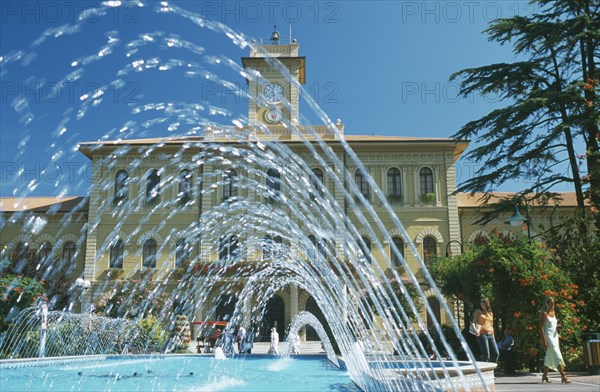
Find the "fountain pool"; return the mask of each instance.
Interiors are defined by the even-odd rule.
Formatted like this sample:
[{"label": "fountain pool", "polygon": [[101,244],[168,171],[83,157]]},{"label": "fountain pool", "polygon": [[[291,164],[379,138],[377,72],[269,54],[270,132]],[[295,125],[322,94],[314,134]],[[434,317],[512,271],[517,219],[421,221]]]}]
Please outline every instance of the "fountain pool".
[{"label": "fountain pool", "polygon": [[48,360],[24,360],[6,361],[0,365],[0,382],[3,391],[63,391],[67,390],[100,391],[281,391],[361,391],[352,381],[347,372],[339,369],[322,356],[307,356],[279,357],[256,355],[224,360],[217,360],[212,357],[193,355],[159,356],[102,356],[59,358]]}]

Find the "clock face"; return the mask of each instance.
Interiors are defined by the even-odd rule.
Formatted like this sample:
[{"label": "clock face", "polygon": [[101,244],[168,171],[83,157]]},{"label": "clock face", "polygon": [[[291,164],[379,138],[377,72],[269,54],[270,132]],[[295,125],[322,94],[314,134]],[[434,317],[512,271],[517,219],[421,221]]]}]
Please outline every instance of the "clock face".
[{"label": "clock face", "polygon": [[265,112],[265,121],[270,124],[275,124],[281,121],[282,117],[282,115],[280,111],[276,110],[269,110]]},{"label": "clock face", "polygon": [[276,83],[272,83],[265,86],[263,94],[266,100],[271,103],[278,102],[282,101],[284,97],[284,89],[282,85]]}]

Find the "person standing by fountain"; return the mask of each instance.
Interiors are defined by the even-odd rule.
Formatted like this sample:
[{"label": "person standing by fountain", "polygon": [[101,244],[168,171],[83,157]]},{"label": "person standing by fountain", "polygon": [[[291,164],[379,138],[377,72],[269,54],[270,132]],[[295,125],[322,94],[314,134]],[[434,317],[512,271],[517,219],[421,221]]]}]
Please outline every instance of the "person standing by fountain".
[{"label": "person standing by fountain", "polygon": [[482,298],[480,302],[480,307],[473,314],[472,322],[480,327],[477,336],[477,340],[480,351],[482,362],[496,362],[499,356],[499,352],[494,338],[493,319],[493,314],[490,303],[488,298]]},{"label": "person standing by fountain", "polygon": [[557,319],[555,313],[555,303],[553,297],[547,297],[540,315],[540,329],[542,342],[546,350],[542,379],[542,383],[545,382],[550,383],[547,374],[549,369],[558,370],[561,375],[561,381],[563,384],[567,384],[571,382],[566,375],[564,371],[564,366],[565,364],[559,348],[559,337],[557,329]]},{"label": "person standing by fountain", "polygon": [[274,326],[271,330],[270,339],[271,344],[268,353],[271,354],[278,354],[279,335],[275,327]]},{"label": "person standing by fountain", "polygon": [[236,337],[237,345],[238,349],[238,353],[242,353],[242,347],[244,340],[246,332],[246,331],[243,325],[240,325],[237,332]]},{"label": "person standing by fountain", "polygon": [[239,353],[251,354],[251,353],[253,346],[253,342],[255,335],[255,333],[252,327],[252,325],[246,333],[242,344],[242,351]]}]

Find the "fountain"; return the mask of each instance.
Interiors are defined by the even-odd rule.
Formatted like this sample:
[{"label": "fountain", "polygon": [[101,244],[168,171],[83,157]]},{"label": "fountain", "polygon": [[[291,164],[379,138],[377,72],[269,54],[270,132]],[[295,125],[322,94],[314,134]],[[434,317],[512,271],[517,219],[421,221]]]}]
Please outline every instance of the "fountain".
[{"label": "fountain", "polygon": [[303,311],[296,315],[289,326],[289,330],[286,341],[287,341],[286,350],[283,355],[289,355],[289,353],[293,351],[293,344],[300,341],[299,332],[300,329],[306,326],[310,326],[316,331],[323,346],[328,360],[338,367],[339,365],[337,356],[326,332],[323,326],[317,318],[310,312]]},{"label": "fountain", "polygon": [[[125,304],[138,307],[137,317],[153,314],[171,323],[177,313],[187,313],[200,323],[209,321],[219,310],[218,297],[236,298],[227,315],[230,325],[243,324],[259,327],[269,303],[278,293],[286,292],[297,301],[299,291],[313,297],[333,335],[327,336],[320,321],[303,312],[291,323],[290,336],[307,323],[316,329],[333,364],[340,357],[354,383],[364,391],[488,389],[493,382],[493,365],[481,370],[455,323],[453,329],[469,362],[461,362],[445,337],[418,281],[425,281],[440,303],[447,320],[453,316],[394,209],[344,137],[342,125],[333,123],[306,92],[300,97],[324,125],[300,126],[301,113],[295,113],[295,104],[284,100],[278,108],[288,116],[270,118],[271,112],[265,112],[265,120],[280,123],[274,127],[249,118],[232,118],[229,110],[207,101],[201,104],[166,100],[130,103],[133,120],[115,126],[98,141],[79,144],[78,150],[91,159],[94,174],[120,167],[123,161],[130,173],[142,172],[153,162],[166,162],[170,165],[147,175],[158,182],[147,192],[130,192],[123,198],[102,197],[115,187],[115,177],[94,177],[90,198],[89,220],[86,224],[87,241],[94,244],[86,256],[85,277],[95,281],[83,297],[86,310],[117,285],[108,277],[98,280],[100,261],[122,241],[146,245],[155,252],[127,250],[143,258],[142,267],[124,268],[124,279],[139,279],[141,285],[156,282],[155,291],[166,293],[176,309],[161,307],[149,300],[134,304],[130,299]],[[222,85],[232,85],[204,67],[215,67],[247,79],[252,84],[269,84],[269,80],[259,72],[252,72],[225,56],[206,54],[204,48],[166,32],[145,32],[123,44],[118,31],[109,31],[106,43],[96,55],[74,59],[64,81],[81,78],[85,69],[111,56],[120,46],[126,50],[125,61],[109,79],[92,92],[81,96],[79,105],[64,112],[55,133],[56,160],[66,156],[68,132],[100,109],[106,92],[127,82],[127,78],[150,72],[182,72],[187,76],[205,78]],[[243,60],[251,63],[260,57],[294,89],[302,90],[297,78],[283,63],[267,55],[266,48],[227,27],[164,1],[153,8],[158,16],[168,15],[226,39],[242,50],[250,49],[252,56]],[[112,345],[128,328],[124,319],[102,320],[104,335],[86,340],[82,347],[68,342],[61,347],[77,346],[84,352],[62,352],[58,355],[121,352]],[[193,255],[180,269],[178,277],[172,268],[157,264],[157,254],[169,252],[165,247],[183,237],[188,244],[196,244]],[[79,338],[81,330],[97,331],[100,317],[49,312],[49,326],[54,317],[71,319],[71,325],[78,325],[69,335]],[[390,226],[402,237],[424,275],[418,280],[391,238]],[[81,18],[75,24],[45,33],[35,45],[58,36],[78,33],[84,23]],[[27,101],[13,103],[27,128],[35,117]],[[237,92],[253,106],[270,106],[266,99],[249,90]],[[181,50],[166,61],[144,54],[156,46],[168,51]],[[313,165],[322,167],[329,186],[315,188]],[[367,195],[356,185],[351,168],[360,172],[371,193]],[[55,354],[47,346],[62,338],[48,330],[45,349],[39,351],[49,357]],[[432,319],[433,329],[428,330],[416,303],[423,303]],[[16,184],[13,194],[25,197],[37,184]],[[389,262],[388,247],[406,273],[405,280]],[[93,11],[102,16],[121,2],[105,2]],[[23,55],[4,56],[1,65],[5,68],[23,59]],[[2,340],[3,350],[14,350],[15,340],[10,334]],[[185,173],[199,173],[198,185],[192,189]],[[169,129],[170,137],[155,138],[157,125]],[[25,320],[40,320],[29,309],[20,316]],[[406,284],[415,285],[417,296],[410,296]],[[176,198],[160,198],[161,191],[177,194]],[[185,57],[198,56],[205,61],[204,66]],[[148,233],[161,237],[160,248]],[[363,237],[372,238],[368,253]],[[219,116],[234,125],[222,125],[217,120]],[[330,339],[336,342],[337,355],[331,350]],[[388,262],[375,262],[375,252]],[[66,224],[58,230],[68,231]]]},{"label": "fountain", "polygon": [[0,358],[35,358],[108,354],[119,354],[126,350],[131,353],[152,352],[158,352],[163,348],[159,345],[153,344],[149,337],[149,333],[140,326],[130,320],[95,316],[87,314],[76,314],[60,311],[46,311],[43,306],[24,309],[6,332],[0,348]]}]

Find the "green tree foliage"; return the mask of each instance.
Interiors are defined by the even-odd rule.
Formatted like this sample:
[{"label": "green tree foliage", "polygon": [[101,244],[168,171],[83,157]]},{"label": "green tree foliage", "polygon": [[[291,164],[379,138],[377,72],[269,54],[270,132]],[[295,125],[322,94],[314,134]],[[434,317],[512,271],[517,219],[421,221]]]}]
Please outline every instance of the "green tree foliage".
[{"label": "green tree foliage", "polygon": [[549,247],[555,251],[557,256],[556,262],[578,286],[585,289],[580,292],[579,296],[582,306],[581,317],[583,324],[581,330],[600,331],[600,271],[598,264],[600,257],[600,231],[583,232],[578,235],[574,235],[582,225],[590,226],[594,219],[587,214],[578,214],[571,217],[562,217],[562,224],[560,230],[554,230],[547,232],[544,238]]},{"label": "green tree foliage", "polygon": [[417,313],[421,313],[424,307],[423,303],[420,298],[417,287],[413,283],[411,279],[405,278],[401,278],[402,282],[402,287],[396,279],[391,280],[391,287],[395,295],[398,299],[402,307],[407,310],[407,315],[411,321],[416,321],[416,314],[409,310],[410,308],[407,296],[411,298],[417,311]]},{"label": "green tree foliage", "polygon": [[34,281],[40,282],[44,288],[44,299],[48,302],[49,310],[64,310],[69,306],[70,296],[70,291],[75,280],[74,272],[75,266],[67,263],[60,257],[51,257],[47,259],[42,259],[36,249],[27,249],[21,254],[12,253],[1,270],[3,274],[11,274],[21,278],[28,278]]},{"label": "green tree foliage", "polygon": [[[489,40],[511,46],[519,62],[494,64],[459,71],[451,76],[451,80],[460,80],[461,94],[466,97],[473,93],[496,94],[508,104],[466,124],[453,137],[477,140],[477,145],[465,157],[484,163],[474,177],[459,186],[459,191],[478,192],[489,192],[499,185],[517,178],[527,178],[532,187],[524,190],[524,194],[535,191],[541,194],[549,192],[554,185],[571,182],[575,190],[579,207],[583,210],[585,198],[589,198],[594,209],[596,229],[600,230],[600,135],[598,124],[600,111],[597,97],[600,86],[597,66],[600,35],[600,3],[596,0],[531,0],[535,12],[527,16],[518,15],[494,20],[486,30]],[[585,146],[585,151],[575,151],[579,142]],[[567,173],[560,167],[569,166]]]},{"label": "green tree foliage", "polygon": [[[169,309],[168,305],[168,297],[162,288],[159,283],[152,281],[150,275],[140,276],[140,279],[129,280],[116,283],[112,291],[101,297],[95,305],[97,312],[107,317],[117,317],[135,319],[140,319],[150,315],[158,316]],[[164,316],[168,317],[170,315],[166,314]]]},{"label": "green tree foliage", "polygon": [[163,346],[167,341],[168,335],[162,328],[162,324],[158,318],[151,315],[148,316],[138,321],[137,324],[140,330],[139,334],[132,343],[132,347],[137,347],[139,352],[155,352],[160,351]]},{"label": "green tree foliage", "polygon": [[[508,326],[514,328],[517,351],[525,358],[537,358],[542,352],[538,322],[544,298],[550,296],[555,297],[560,329],[562,349],[566,360],[573,360],[581,349],[579,338],[581,330],[581,322],[577,315],[581,308],[581,303],[577,300],[578,288],[560,268],[555,265],[556,254],[536,242],[532,242],[522,235],[512,238],[493,231],[487,238],[479,238],[478,243],[459,256],[439,259],[430,269],[444,294],[457,296],[473,309],[483,296],[490,298],[494,313],[495,331],[499,332]],[[470,311],[466,319],[471,320]]]},{"label": "green tree foliage", "polygon": [[43,284],[36,279],[9,274],[0,278],[0,333],[7,329],[7,317],[15,317],[17,312],[30,306],[44,293],[45,289]]}]

